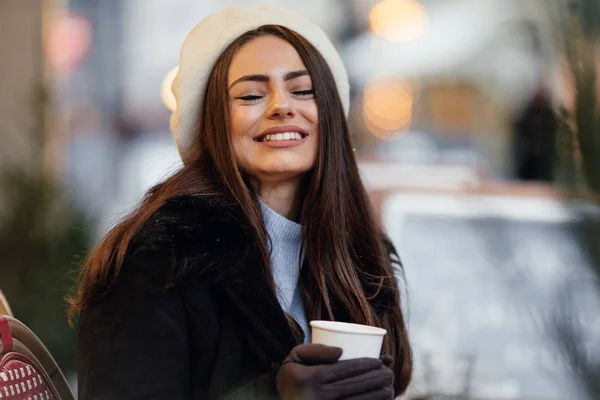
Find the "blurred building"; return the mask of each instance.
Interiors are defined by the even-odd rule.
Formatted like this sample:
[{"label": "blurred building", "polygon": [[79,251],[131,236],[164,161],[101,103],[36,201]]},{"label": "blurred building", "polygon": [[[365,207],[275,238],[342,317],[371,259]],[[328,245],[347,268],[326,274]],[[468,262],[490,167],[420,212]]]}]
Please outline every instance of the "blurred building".
[{"label": "blurred building", "polygon": [[0,5],[0,164],[21,162],[25,159],[30,160],[34,154],[32,147],[35,143],[40,144],[37,138],[43,134],[44,90],[44,74],[42,52],[42,0],[5,0]]},{"label": "blurred building", "polygon": [[[344,45],[344,53],[355,88],[359,87],[354,116],[355,134],[364,140],[369,156],[379,148],[384,159],[419,164],[456,164],[469,165],[494,178],[507,179],[520,178],[515,164],[520,162],[513,146],[515,124],[536,94],[541,91],[549,94],[552,106],[565,100],[564,81],[561,76],[560,55],[557,46],[560,33],[556,31],[556,5],[544,1],[488,0],[484,1],[464,0],[450,2],[437,0],[375,1],[355,2],[357,14],[361,16],[363,32]],[[360,88],[364,88],[364,96],[360,96]]]}]

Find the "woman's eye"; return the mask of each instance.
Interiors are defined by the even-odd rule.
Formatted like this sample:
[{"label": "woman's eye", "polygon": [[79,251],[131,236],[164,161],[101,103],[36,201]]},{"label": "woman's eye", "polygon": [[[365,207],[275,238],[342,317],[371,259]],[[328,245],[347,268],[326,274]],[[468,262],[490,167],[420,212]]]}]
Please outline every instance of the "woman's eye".
[{"label": "woman's eye", "polygon": [[300,96],[304,96],[308,97],[309,96],[313,96],[315,93],[316,92],[312,89],[308,90],[303,90],[291,92],[295,95]]},{"label": "woman's eye", "polygon": [[249,103],[255,102],[261,99],[261,96],[253,95],[249,95],[245,96],[237,97],[235,98],[246,102],[251,102]]}]

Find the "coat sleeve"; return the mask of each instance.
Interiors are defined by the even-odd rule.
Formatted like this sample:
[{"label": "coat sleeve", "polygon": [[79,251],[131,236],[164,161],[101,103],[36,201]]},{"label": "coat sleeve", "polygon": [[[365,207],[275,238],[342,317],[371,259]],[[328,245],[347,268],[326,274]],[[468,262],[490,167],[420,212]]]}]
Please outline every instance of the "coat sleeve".
[{"label": "coat sleeve", "polygon": [[276,388],[276,375],[279,367],[278,363],[275,367],[275,364],[270,371],[256,378],[242,387],[226,395],[223,400],[279,400],[280,398],[277,393]]},{"label": "coat sleeve", "polygon": [[126,399],[189,399],[190,383],[189,346],[185,311],[180,292],[177,288],[165,289],[154,280],[152,274],[156,262],[144,257],[135,257],[125,263],[117,280],[104,295],[82,311],[79,321],[77,353],[78,394],[79,400]]}]

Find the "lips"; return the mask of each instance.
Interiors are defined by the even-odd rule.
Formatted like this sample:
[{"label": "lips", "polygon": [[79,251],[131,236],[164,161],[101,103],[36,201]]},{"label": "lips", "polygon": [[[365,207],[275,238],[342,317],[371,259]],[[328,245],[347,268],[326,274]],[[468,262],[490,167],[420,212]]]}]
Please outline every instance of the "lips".
[{"label": "lips", "polygon": [[263,142],[267,139],[275,141],[276,140],[298,140],[296,134],[299,134],[302,140],[310,134],[307,131],[297,126],[293,125],[279,125],[281,126],[276,126],[266,129],[253,139],[254,141]]}]

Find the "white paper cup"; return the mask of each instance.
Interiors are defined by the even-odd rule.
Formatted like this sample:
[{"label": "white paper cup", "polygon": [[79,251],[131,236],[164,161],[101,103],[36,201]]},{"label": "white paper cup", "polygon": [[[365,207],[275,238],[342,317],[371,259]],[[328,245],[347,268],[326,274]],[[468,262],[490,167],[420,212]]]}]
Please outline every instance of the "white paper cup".
[{"label": "white paper cup", "polygon": [[309,323],[312,328],[312,343],[338,347],[344,350],[339,360],[344,360],[360,358],[379,358],[381,351],[383,340],[386,333],[385,329],[364,325],[331,321],[320,321],[316,320]]}]

